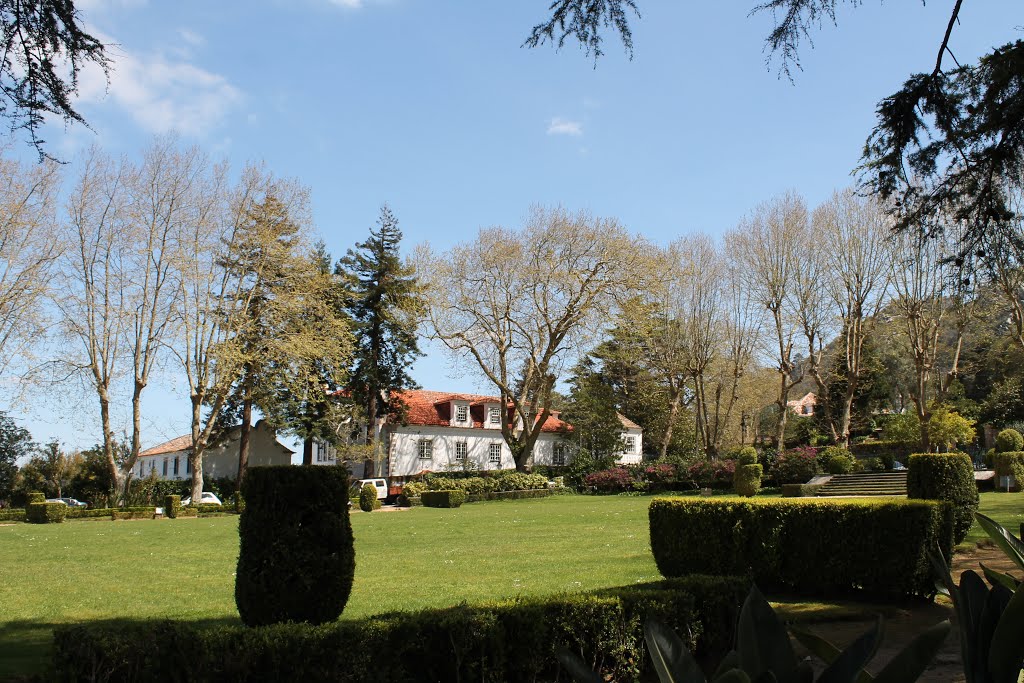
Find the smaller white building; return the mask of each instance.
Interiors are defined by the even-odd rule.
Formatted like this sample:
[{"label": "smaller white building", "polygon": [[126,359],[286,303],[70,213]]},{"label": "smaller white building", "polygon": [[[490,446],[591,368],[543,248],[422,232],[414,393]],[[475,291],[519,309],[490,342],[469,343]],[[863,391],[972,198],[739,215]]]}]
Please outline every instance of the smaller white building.
[{"label": "smaller white building", "polygon": [[[135,466],[134,475],[139,478],[145,478],[155,474],[156,478],[164,480],[183,480],[191,478],[191,464],[188,457],[191,451],[191,435],[184,435],[153,447],[141,452]],[[290,465],[293,451],[277,441],[275,433],[261,420],[255,424],[250,432],[249,466]],[[221,445],[206,449],[203,458],[203,476],[215,479],[237,477],[239,460],[239,444],[240,426],[235,426]]]}]

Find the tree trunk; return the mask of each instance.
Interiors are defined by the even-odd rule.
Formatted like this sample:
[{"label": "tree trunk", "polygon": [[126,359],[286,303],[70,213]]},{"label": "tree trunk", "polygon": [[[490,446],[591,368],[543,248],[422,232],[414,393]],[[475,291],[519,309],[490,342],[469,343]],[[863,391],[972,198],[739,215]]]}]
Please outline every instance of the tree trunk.
[{"label": "tree trunk", "polygon": [[303,442],[302,465],[312,465],[313,457],[313,437],[306,437]]},{"label": "tree trunk", "polygon": [[191,397],[192,411],[192,449],[188,456],[191,467],[191,500],[197,504],[201,501],[201,497],[203,486],[203,457],[206,445],[202,430],[202,397],[194,393]]},{"label": "tree trunk", "polygon": [[780,369],[780,379],[781,385],[779,398],[777,402],[779,409],[779,413],[777,417],[775,438],[777,451],[780,453],[785,450],[785,430],[787,418],[789,388],[789,373]]},{"label": "tree trunk", "polygon": [[670,409],[664,432],[663,431],[662,441],[659,447],[659,458],[664,459],[671,442],[674,430],[674,426],[678,417],[680,406],[682,390],[673,383],[671,390],[672,391],[670,405]]},{"label": "tree trunk", "polygon": [[253,402],[251,397],[248,397],[243,400],[243,405],[242,422],[240,427],[239,444],[239,460],[237,482],[240,491],[248,463],[249,458],[250,442],[252,407]]}]

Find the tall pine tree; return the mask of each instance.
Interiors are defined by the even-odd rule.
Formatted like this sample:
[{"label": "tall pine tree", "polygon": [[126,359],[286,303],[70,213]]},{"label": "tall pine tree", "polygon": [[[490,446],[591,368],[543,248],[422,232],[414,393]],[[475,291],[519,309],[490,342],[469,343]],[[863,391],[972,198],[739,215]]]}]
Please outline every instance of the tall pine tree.
[{"label": "tall pine tree", "polygon": [[[354,401],[365,409],[368,426],[367,441],[377,451],[380,429],[389,416],[401,418],[404,404],[396,399],[395,392],[419,387],[407,371],[415,359],[423,354],[419,351],[416,331],[423,316],[424,302],[413,268],[402,261],[398,251],[402,236],[395,217],[386,204],[381,209],[376,229],[371,229],[369,238],[348,251],[336,266],[336,272],[343,277],[348,289],[346,309],[352,321],[356,344],[348,388]],[[366,463],[365,470],[372,470],[374,464]],[[365,476],[373,476],[373,471],[367,471]]]}]

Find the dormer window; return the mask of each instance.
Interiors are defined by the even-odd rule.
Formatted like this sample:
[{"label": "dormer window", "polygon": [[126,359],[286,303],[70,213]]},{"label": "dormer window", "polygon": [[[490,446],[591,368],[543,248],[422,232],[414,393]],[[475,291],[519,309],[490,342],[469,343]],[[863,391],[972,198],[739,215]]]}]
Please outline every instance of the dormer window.
[{"label": "dormer window", "polygon": [[495,425],[500,424],[500,411],[499,407],[491,406],[488,410],[488,422]]},{"label": "dormer window", "polygon": [[468,419],[468,405],[457,405],[455,411],[455,421],[459,423],[465,423]]}]

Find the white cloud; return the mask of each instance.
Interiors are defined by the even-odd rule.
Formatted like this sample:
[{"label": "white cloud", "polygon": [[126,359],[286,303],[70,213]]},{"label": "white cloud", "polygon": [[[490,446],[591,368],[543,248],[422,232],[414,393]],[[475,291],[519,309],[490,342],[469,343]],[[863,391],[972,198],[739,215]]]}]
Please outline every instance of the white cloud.
[{"label": "white cloud", "polygon": [[551,119],[547,131],[547,135],[559,135],[582,136],[583,132],[582,123],[575,121],[556,117]]},{"label": "white cloud", "polygon": [[[136,55],[119,47],[108,51],[114,63],[108,88],[101,70],[89,66],[82,74],[80,82],[80,101],[89,103],[112,102],[123,109],[147,132],[159,133],[175,130],[187,135],[195,135],[207,132],[218,125],[228,112],[242,100],[242,93],[223,77],[181,59],[175,60],[162,55]],[[105,43],[114,42],[102,37]]]},{"label": "white cloud", "polygon": [[205,44],[205,38],[200,34],[186,28],[178,29],[178,33],[181,39],[186,43],[193,46],[201,46]]}]

